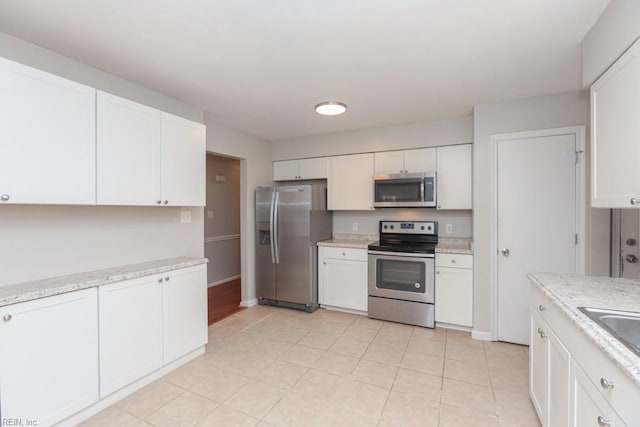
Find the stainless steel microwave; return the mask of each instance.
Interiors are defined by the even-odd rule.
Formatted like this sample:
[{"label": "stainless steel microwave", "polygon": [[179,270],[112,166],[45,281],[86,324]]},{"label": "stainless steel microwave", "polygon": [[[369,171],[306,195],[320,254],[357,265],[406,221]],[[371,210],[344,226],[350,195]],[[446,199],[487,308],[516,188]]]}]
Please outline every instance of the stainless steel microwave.
[{"label": "stainless steel microwave", "polygon": [[424,173],[396,174],[388,174],[374,175],[373,179],[374,187],[374,207],[436,207],[436,176],[435,172],[426,172]]}]

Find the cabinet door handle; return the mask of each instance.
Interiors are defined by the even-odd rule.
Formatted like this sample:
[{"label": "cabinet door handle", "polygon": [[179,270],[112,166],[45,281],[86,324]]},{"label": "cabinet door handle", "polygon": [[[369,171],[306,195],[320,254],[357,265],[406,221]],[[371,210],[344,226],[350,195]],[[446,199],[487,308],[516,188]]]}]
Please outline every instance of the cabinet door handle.
[{"label": "cabinet door handle", "polygon": [[633,206],[637,205],[640,201],[638,198],[633,197],[633,198],[630,199],[630,204]]},{"label": "cabinet door handle", "polygon": [[3,320],[6,322],[10,321],[12,319],[12,315],[11,314],[7,314],[3,316]]},{"label": "cabinet door handle", "polygon": [[543,329],[539,328],[538,327],[538,332],[540,336],[542,339],[546,338],[546,335]]},{"label": "cabinet door handle", "polygon": [[158,200],[155,202],[159,205],[162,204],[162,200]]},{"label": "cabinet door handle", "polygon": [[540,306],[538,308],[540,312],[542,312],[546,310],[546,307],[542,305],[538,305]]},{"label": "cabinet door handle", "polygon": [[439,275],[440,273],[439,269],[438,271],[437,269],[436,274]]},{"label": "cabinet door handle", "polygon": [[160,277],[158,280],[158,283],[162,283],[163,281],[162,277],[161,279]]},{"label": "cabinet door handle", "polygon": [[163,204],[164,203],[166,206],[168,204],[168,200],[164,200]]},{"label": "cabinet door handle", "polygon": [[168,282],[170,279],[170,277],[165,277],[164,280],[166,282]]},{"label": "cabinet door handle", "polygon": [[342,256],[346,256],[346,253],[344,252],[343,251]]},{"label": "cabinet door handle", "polygon": [[0,197],[1,200],[4,201],[8,201],[10,200],[10,196],[7,194],[2,194]]},{"label": "cabinet door handle", "polygon": [[452,258],[451,261],[451,263],[456,263],[456,259],[454,258]]},{"label": "cabinet door handle", "polygon": [[601,377],[600,383],[601,387],[606,390],[613,389],[615,384],[613,383],[615,382],[610,381],[603,377],[602,379]]},{"label": "cabinet door handle", "polygon": [[598,425],[602,427],[610,427],[611,425],[611,424],[610,420],[606,419],[602,416],[598,416],[597,419]]}]

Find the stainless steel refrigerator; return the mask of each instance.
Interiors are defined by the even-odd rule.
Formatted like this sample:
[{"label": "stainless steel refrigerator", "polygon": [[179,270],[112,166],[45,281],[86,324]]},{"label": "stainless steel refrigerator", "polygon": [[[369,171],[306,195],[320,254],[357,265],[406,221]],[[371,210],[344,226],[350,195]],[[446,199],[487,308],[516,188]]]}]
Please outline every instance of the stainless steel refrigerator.
[{"label": "stainless steel refrigerator", "polygon": [[256,226],[257,232],[256,255],[256,293],[260,304],[277,305],[301,309],[311,312],[318,308],[317,265],[317,242],[332,238],[332,214],[327,209],[327,191],[326,183],[321,181],[301,184],[270,187],[257,187],[256,192]]}]

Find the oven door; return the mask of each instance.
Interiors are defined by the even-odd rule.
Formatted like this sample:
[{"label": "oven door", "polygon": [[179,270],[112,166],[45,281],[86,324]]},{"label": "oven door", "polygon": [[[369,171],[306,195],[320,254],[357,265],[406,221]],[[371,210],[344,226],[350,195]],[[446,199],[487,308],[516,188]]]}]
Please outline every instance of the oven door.
[{"label": "oven door", "polygon": [[373,296],[426,303],[434,303],[435,259],[434,254],[412,254],[388,252],[368,251],[368,285],[369,295]]},{"label": "oven door", "polygon": [[420,207],[424,206],[424,174],[399,174],[394,175],[374,175],[374,207]]}]

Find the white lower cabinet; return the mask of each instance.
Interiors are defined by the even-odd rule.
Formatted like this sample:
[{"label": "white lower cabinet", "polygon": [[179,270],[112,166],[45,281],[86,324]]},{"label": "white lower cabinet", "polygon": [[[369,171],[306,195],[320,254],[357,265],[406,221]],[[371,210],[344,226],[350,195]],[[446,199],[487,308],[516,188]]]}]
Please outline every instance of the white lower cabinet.
[{"label": "white lower cabinet", "polygon": [[31,425],[48,426],[56,423],[97,401],[98,397],[98,332],[97,289],[88,289],[7,306],[0,307],[0,397],[0,411],[3,422],[11,420],[21,420],[21,424],[11,425],[28,425],[29,420],[36,423]]},{"label": "white lower cabinet", "polygon": [[435,322],[467,327],[471,327],[473,323],[473,256],[466,254],[452,254],[436,253],[435,300]]},{"label": "white lower cabinet", "polygon": [[530,384],[530,396],[543,427],[558,426],[587,427],[619,427],[640,425],[640,412],[637,407],[640,400],[640,388],[634,383],[563,314],[559,310],[551,301],[538,290],[537,284],[530,287],[531,307]]},{"label": "white lower cabinet", "polygon": [[367,312],[368,307],[367,300],[368,296],[367,283],[367,249],[324,247],[320,246],[319,251],[319,270],[318,274],[319,298],[319,303],[324,306]]}]

